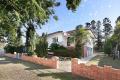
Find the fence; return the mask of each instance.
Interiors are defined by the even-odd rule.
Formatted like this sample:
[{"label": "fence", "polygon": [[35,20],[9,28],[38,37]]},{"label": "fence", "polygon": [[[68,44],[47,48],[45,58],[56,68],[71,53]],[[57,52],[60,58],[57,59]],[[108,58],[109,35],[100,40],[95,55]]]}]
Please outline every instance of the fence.
[{"label": "fence", "polygon": [[87,66],[84,64],[78,64],[78,59],[74,58],[73,60],[72,58],[72,74],[75,75],[84,77],[95,80],[120,80],[120,69],[115,69],[109,66],[100,67],[95,65]]},{"label": "fence", "polygon": [[[35,56],[29,56],[21,55],[21,58],[20,59],[22,60],[31,62],[42,65],[52,68],[56,69],[57,67],[58,69],[58,62],[59,62],[57,58],[58,57],[54,57],[51,59],[43,58]],[[9,53],[5,54],[5,56],[12,57],[12,58],[16,58],[17,56],[14,54],[7,54]]]}]

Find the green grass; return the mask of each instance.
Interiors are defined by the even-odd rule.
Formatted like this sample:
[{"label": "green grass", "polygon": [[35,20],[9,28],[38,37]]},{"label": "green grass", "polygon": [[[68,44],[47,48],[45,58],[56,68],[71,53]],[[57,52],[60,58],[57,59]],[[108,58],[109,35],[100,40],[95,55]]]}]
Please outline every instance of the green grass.
[{"label": "green grass", "polygon": [[87,63],[87,65],[91,65],[92,64],[96,65],[101,66],[103,67],[104,65],[111,66],[114,68],[120,69],[120,59],[117,59],[113,60],[113,58],[108,56],[103,55],[99,55],[95,57]]}]

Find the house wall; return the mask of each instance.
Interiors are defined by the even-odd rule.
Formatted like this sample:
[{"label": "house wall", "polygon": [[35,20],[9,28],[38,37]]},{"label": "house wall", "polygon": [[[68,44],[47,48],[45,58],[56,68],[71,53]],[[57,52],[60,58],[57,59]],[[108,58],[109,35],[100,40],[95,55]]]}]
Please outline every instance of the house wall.
[{"label": "house wall", "polygon": [[[67,44],[67,38],[72,36],[70,35],[68,35],[68,34],[64,32],[62,32],[58,33],[52,34],[47,37],[48,44],[48,48],[53,42],[53,38],[58,37],[58,44],[65,46],[63,47],[68,47]],[[84,47],[83,53],[83,57],[87,57],[92,55],[93,53],[94,39],[95,38],[93,34],[89,29],[88,31],[89,33],[87,41],[83,47]],[[71,43],[69,47],[75,47],[75,42],[73,43]]]},{"label": "house wall", "polygon": [[67,45],[67,38],[65,37],[63,32],[59,33],[58,33],[50,35],[47,37],[48,44],[48,48],[53,42],[53,38],[58,37],[58,44],[62,45],[66,47]]},{"label": "house wall", "polygon": [[87,42],[85,43],[84,48],[84,57],[91,56],[93,53],[93,48],[94,40],[90,37],[89,37]]}]

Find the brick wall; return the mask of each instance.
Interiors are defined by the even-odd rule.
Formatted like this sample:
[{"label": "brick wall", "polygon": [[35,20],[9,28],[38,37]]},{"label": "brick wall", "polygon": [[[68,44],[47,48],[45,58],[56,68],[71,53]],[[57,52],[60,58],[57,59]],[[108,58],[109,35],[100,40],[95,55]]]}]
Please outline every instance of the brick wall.
[{"label": "brick wall", "polygon": [[100,67],[95,65],[87,66],[84,64],[78,64],[78,60],[79,59],[76,58],[72,59],[72,73],[73,75],[82,76],[90,79],[97,80],[120,80],[120,69],[115,69],[109,66]]},{"label": "brick wall", "polygon": [[[58,69],[58,59],[55,57],[51,58],[53,59],[42,58],[35,56],[28,56],[22,55],[20,59],[22,60],[31,62],[42,65],[52,68],[56,69],[57,67]],[[16,55],[14,54],[5,54],[5,56],[12,57],[12,58],[16,58]]]}]

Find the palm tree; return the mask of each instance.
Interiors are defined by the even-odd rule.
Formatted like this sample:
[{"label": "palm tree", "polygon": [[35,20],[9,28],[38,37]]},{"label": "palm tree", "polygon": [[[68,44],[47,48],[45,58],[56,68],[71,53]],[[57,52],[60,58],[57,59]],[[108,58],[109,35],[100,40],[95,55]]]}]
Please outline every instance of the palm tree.
[{"label": "palm tree", "polygon": [[83,28],[83,25],[79,25],[76,27],[75,36],[75,48],[77,57],[81,57],[82,55],[83,46],[87,40],[87,34],[88,34],[86,30],[86,29]]}]

